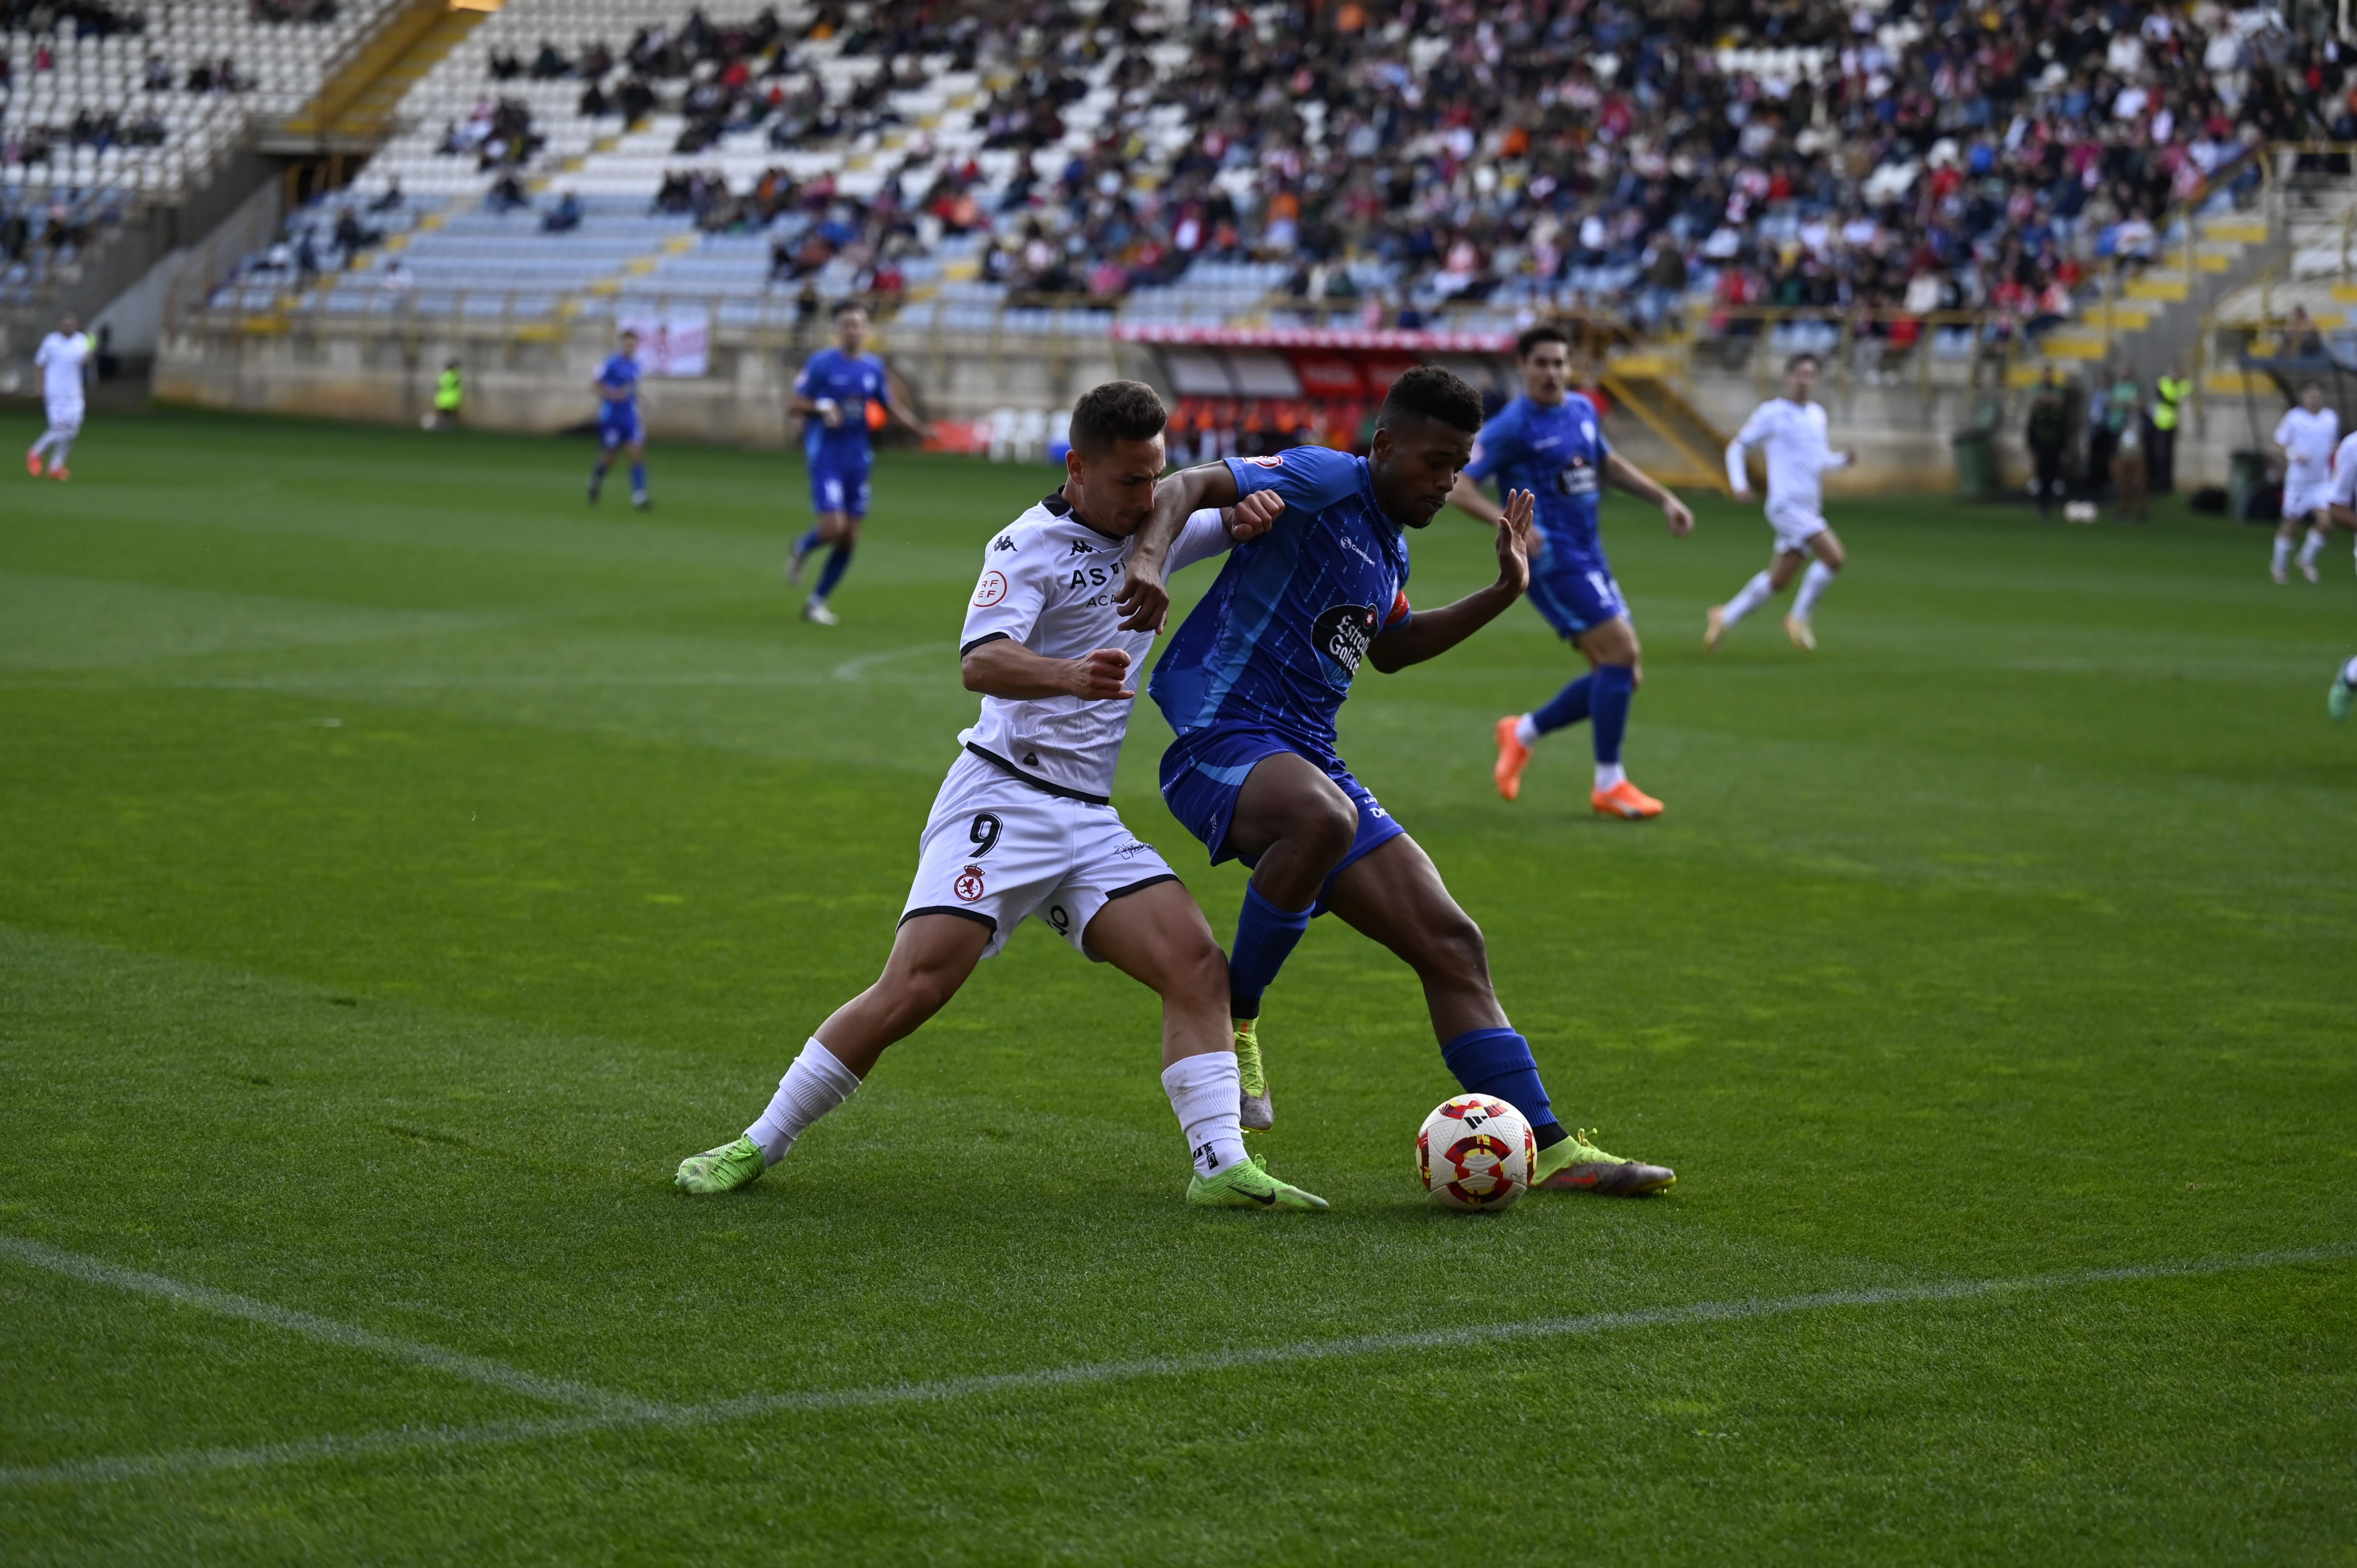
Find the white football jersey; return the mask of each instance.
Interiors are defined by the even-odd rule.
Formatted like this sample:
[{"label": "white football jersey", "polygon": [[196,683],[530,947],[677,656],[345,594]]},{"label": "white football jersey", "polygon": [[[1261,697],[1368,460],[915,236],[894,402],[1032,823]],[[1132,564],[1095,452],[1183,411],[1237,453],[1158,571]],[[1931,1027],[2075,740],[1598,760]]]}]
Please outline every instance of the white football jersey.
[{"label": "white football jersey", "polygon": [[83,367],[91,349],[88,334],[77,333],[71,336],[52,332],[45,338],[35,353],[35,363],[43,370],[45,397],[49,402],[80,403],[84,399]]},{"label": "white football jersey", "polygon": [[2357,432],[2341,439],[2332,460],[2332,476],[2327,499],[2330,504],[2357,510]]},{"label": "white football jersey", "polygon": [[1847,465],[1847,457],[1831,451],[1827,439],[1827,413],[1821,404],[1813,402],[1803,405],[1781,397],[1764,403],[1751,414],[1726,450],[1729,483],[1738,489],[1749,489],[1744,449],[1754,445],[1766,446],[1769,504],[1800,508],[1813,512],[1822,506],[1820,472]]},{"label": "white football jersey", "polygon": [[[1130,654],[1129,684],[1142,690],[1154,632],[1121,630],[1122,612],[1114,605],[1135,538],[1112,538],[1081,522],[1059,492],[1029,509],[985,546],[985,562],[961,635],[961,655],[992,639],[1009,638],[1045,658],[1071,659],[1105,647]],[[983,698],[978,720],[958,737],[970,751],[1049,791],[1099,803],[1109,801],[1119,751],[1136,700],[1085,700],[1067,694],[1038,699]],[[1218,509],[1206,509],[1192,515],[1168,554],[1165,575],[1228,549],[1231,542]]]},{"label": "white football jersey", "polygon": [[2293,407],[2283,417],[2275,431],[2274,440],[2289,453],[2285,481],[2287,490],[2307,489],[2321,485],[2330,478],[2333,450],[2340,434],[2337,412],[2329,408],[2310,412],[2303,407]]}]

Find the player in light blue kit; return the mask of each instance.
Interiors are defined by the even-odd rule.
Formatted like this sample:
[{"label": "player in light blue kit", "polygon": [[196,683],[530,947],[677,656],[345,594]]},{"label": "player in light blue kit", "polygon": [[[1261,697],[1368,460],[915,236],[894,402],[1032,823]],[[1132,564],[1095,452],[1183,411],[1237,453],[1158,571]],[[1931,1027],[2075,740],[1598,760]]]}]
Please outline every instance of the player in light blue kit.
[{"label": "player in light blue kit", "polygon": [[637,333],[625,329],[620,335],[619,351],[605,361],[590,386],[599,400],[598,435],[602,452],[588,481],[587,499],[593,504],[599,499],[602,484],[619,449],[629,449],[633,505],[642,510],[651,507],[643,460],[644,429],[637,400],[642,371],[635,357],[639,340]]},{"label": "player in light blue kit", "polygon": [[1517,799],[1523,770],[1537,736],[1584,720],[1591,724],[1595,765],[1591,807],[1599,816],[1641,821],[1659,814],[1663,807],[1628,780],[1620,756],[1631,700],[1642,679],[1640,645],[1602,546],[1598,526],[1601,487],[1608,482],[1660,507],[1671,535],[1683,538],[1693,529],[1693,515],[1684,502],[1608,446],[1595,404],[1570,389],[1569,338],[1560,328],[1542,324],[1517,338],[1517,360],[1525,391],[1485,425],[1450,499],[1469,514],[1495,527],[1501,514],[1479,486],[1494,475],[1501,489],[1527,489],[1534,495],[1542,550],[1533,564],[1529,598],[1547,623],[1583,654],[1592,668],[1538,709],[1497,720],[1494,782],[1504,800]]},{"label": "player in light blue kit", "polygon": [[806,420],[805,446],[816,524],[795,543],[786,567],[788,583],[800,585],[808,555],[823,542],[832,545],[818,582],[801,612],[805,620],[830,627],[839,620],[827,603],[848,566],[869,501],[870,408],[880,405],[924,436],[930,434],[923,423],[894,397],[882,360],[864,351],[868,324],[865,310],[848,302],[835,311],[837,344],[813,356],[795,381],[791,410]]},{"label": "player in light blue kit", "polygon": [[1256,1029],[1263,994],[1316,914],[1329,909],[1399,956],[1419,974],[1444,1059],[1465,1090],[1504,1098],[1532,1122],[1539,1151],[1534,1184],[1616,1194],[1652,1192],[1675,1179],[1673,1171],[1611,1156],[1562,1126],[1552,1108],[1528,1041],[1511,1026],[1491,984],[1481,930],[1453,900],[1430,860],[1336,755],[1336,717],[1362,657],[1387,673],[1442,654],[1505,611],[1524,592],[1534,540],[1534,497],[1514,491],[1497,528],[1498,581],[1452,605],[1418,613],[1408,605],[1406,529],[1425,527],[1448,501],[1482,423],[1480,396],[1454,374],[1428,365],[1402,375],[1386,396],[1368,459],[1308,446],[1186,470],[1162,483],[1155,520],[1129,564],[1132,582],[1159,584],[1160,561],[1193,510],[1272,489],[1286,503],[1267,532],[1234,549],[1219,578],[1176,633],[1148,687],[1178,736],[1161,762],[1161,788],[1173,814],[1207,845],[1214,863],[1239,857],[1254,867],[1231,954],[1230,979],[1244,1126],[1265,1128],[1273,1120]]}]

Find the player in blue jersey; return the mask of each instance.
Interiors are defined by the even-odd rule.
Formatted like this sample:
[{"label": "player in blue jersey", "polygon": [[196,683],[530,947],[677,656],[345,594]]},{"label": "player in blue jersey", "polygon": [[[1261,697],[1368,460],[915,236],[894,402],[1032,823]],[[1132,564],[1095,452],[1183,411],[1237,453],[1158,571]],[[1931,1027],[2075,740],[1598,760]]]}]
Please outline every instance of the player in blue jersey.
[{"label": "player in blue jersey", "polygon": [[865,310],[848,302],[835,311],[836,345],[812,357],[794,381],[792,411],[806,419],[805,446],[815,524],[794,546],[785,569],[789,584],[800,585],[808,556],[822,542],[832,545],[817,584],[803,606],[802,618],[823,626],[838,623],[827,602],[848,567],[869,501],[870,408],[879,405],[925,436],[929,432],[921,421],[894,397],[882,360],[864,351],[868,324]]},{"label": "player in blue jersey", "polygon": [[587,499],[594,504],[599,499],[602,484],[619,449],[627,448],[630,455],[633,505],[643,511],[651,506],[643,461],[644,428],[638,403],[638,388],[643,372],[635,357],[639,340],[636,333],[626,329],[620,335],[619,351],[606,360],[590,385],[599,400],[598,430],[601,452],[588,482]]},{"label": "player in blue jersey", "polygon": [[1599,816],[1639,821],[1659,815],[1663,806],[1627,779],[1620,757],[1631,700],[1642,679],[1640,644],[1603,549],[1598,526],[1601,487],[1609,483],[1660,507],[1674,538],[1692,532],[1694,517],[1684,502],[1609,447],[1595,404],[1570,388],[1570,339],[1561,328],[1544,324],[1523,332],[1515,346],[1524,392],[1485,425],[1450,500],[1475,518],[1495,526],[1501,513],[1481,491],[1480,482],[1495,477],[1501,492],[1520,488],[1534,494],[1541,550],[1532,564],[1530,601],[1558,635],[1577,647],[1592,668],[1536,710],[1497,720],[1494,782],[1503,799],[1516,800],[1523,769],[1537,736],[1587,719],[1591,725],[1595,764],[1591,807]]},{"label": "player in blue jersey", "polygon": [[1416,613],[1408,604],[1406,529],[1425,527],[1448,501],[1482,423],[1480,398],[1465,381],[1437,367],[1417,367],[1393,384],[1366,459],[1309,446],[1187,470],[1163,482],[1154,523],[1130,565],[1132,582],[1158,584],[1162,554],[1194,510],[1273,489],[1286,505],[1267,532],[1234,549],[1218,580],[1174,636],[1148,689],[1177,733],[1159,772],[1166,802],[1219,862],[1238,857],[1253,867],[1231,956],[1231,988],[1245,1126],[1267,1127],[1272,1115],[1256,1029],[1263,994],[1316,914],[1329,909],[1405,960],[1420,976],[1443,1058],[1464,1089],[1504,1098],[1530,1118],[1539,1144],[1538,1184],[1619,1194],[1653,1191],[1675,1179],[1671,1170],[1613,1157],[1560,1125],[1527,1041],[1512,1027],[1491,985],[1481,931],[1452,898],[1430,860],[1336,755],[1336,716],[1362,657],[1386,673],[1437,657],[1503,613],[1525,590],[1534,540],[1534,497],[1514,491],[1497,527],[1497,582],[1448,607]]}]

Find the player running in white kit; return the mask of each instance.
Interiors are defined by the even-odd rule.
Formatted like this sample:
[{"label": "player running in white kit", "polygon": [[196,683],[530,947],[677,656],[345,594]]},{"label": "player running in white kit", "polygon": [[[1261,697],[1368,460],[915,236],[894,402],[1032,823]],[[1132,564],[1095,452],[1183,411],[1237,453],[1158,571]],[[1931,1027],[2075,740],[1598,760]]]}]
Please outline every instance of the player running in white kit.
[{"label": "player running in white kit", "polygon": [[1783,396],[1760,405],[1727,446],[1725,457],[1732,493],[1738,501],[1750,499],[1746,448],[1758,444],[1766,447],[1768,476],[1767,519],[1776,537],[1770,568],[1755,575],[1731,600],[1708,611],[1705,642],[1714,651],[1727,630],[1788,585],[1812,554],[1784,629],[1794,644],[1807,651],[1816,648],[1811,622],[1814,604],[1846,563],[1844,546],[1822,516],[1821,472],[1856,462],[1855,451],[1833,452],[1826,444],[1826,411],[1812,400],[1820,366],[1815,355],[1802,353],[1787,361]]},{"label": "player running in white kit", "polygon": [[[802,1131],[854,1092],[886,1048],[931,1018],[1027,917],[1037,917],[1089,959],[1107,961],[1163,997],[1165,1087],[1195,1164],[1187,1201],[1213,1207],[1325,1208],[1325,1200],[1273,1178],[1242,1146],[1240,1077],[1231,1031],[1227,964],[1203,915],[1163,858],[1129,831],[1109,801],[1118,753],[1135,703],[1133,682],[1167,611],[1167,595],[1130,580],[1125,568],[1154,513],[1157,479],[1165,463],[1163,407],[1149,387],[1120,381],[1092,389],[1073,409],[1068,482],[990,540],[961,639],[963,682],[985,700],[936,800],[920,841],[920,863],[882,977],[828,1017],[794,1060],[766,1111],[739,1139],[683,1161],[674,1184],[691,1194],[722,1193],[749,1184],[786,1154]],[[1166,574],[1265,530],[1282,502],[1246,497],[1225,519],[1216,509],[1194,513],[1168,552]]]},{"label": "player running in white kit", "polygon": [[2278,585],[2287,584],[2294,543],[2306,523],[2308,537],[2298,556],[2298,566],[2309,583],[2320,581],[2316,561],[2330,538],[2329,514],[2334,475],[2334,449],[2341,432],[2337,412],[2324,405],[2325,392],[2320,382],[2311,380],[2301,386],[2298,404],[2285,413],[2271,437],[2285,460],[2280,526],[2273,549],[2270,577]]},{"label": "player running in white kit", "polygon": [[46,458],[48,477],[61,481],[69,480],[68,456],[83,422],[85,407],[84,385],[85,367],[91,351],[91,342],[72,314],[63,317],[59,330],[47,336],[36,350],[35,363],[42,371],[48,428],[27,453],[27,472],[34,478],[43,477]]}]

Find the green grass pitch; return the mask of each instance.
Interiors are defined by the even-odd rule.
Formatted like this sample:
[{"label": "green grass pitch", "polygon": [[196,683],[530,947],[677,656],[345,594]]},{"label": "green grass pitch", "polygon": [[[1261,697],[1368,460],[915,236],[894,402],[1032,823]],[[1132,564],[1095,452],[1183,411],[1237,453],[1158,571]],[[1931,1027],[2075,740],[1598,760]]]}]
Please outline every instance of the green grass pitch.
[{"label": "green grass pitch", "polygon": [[[1451,1088],[1407,972],[1332,920],[1317,925],[1269,999],[1276,1168],[1334,1200],[1324,1216],[1189,1212],[1147,993],[1032,928],[762,1183],[722,1201],[672,1191],[674,1163],[748,1122],[804,1036],[881,962],[927,806],[970,712],[952,648],[984,542],[1049,476],[946,459],[888,457],[837,630],[800,624],[778,564],[808,514],[801,465],[779,455],[658,448],[652,514],[584,506],[585,445],[173,414],[94,420],[67,487],[7,479],[0,538],[0,1550],[5,1562],[1403,1563],[2313,1563],[2357,1561],[2356,738],[2324,716],[2333,663],[2357,650],[2357,584],[2341,550],[2322,588],[2267,583],[2263,532],[2169,511],[2150,528],[2075,529],[1931,500],[1839,506],[1852,559],[1803,657],[1764,614],[1706,660],[1701,616],[1766,558],[1758,516],[1713,501],[1686,542],[1616,500],[1607,532],[1650,653],[1628,764],[1669,814],[1641,828],[1590,818],[1584,734],[1547,744],[1512,808],[1490,789],[1491,723],[1552,693],[1572,659],[1523,607],[1433,666],[1360,679],[1343,749],[1488,930],[1501,996],[1536,1046],[1565,1119],[1682,1173],[1669,1195],[1630,1204],[1545,1194],[1491,1220],[1434,1211],[1413,1181],[1413,1130]],[[1170,822],[1152,784],[1165,726],[1141,703],[1119,804],[1171,856],[1225,937],[1243,886]],[[1447,519],[1414,542],[1421,604],[1487,580],[1484,533]]]}]

